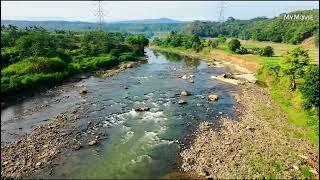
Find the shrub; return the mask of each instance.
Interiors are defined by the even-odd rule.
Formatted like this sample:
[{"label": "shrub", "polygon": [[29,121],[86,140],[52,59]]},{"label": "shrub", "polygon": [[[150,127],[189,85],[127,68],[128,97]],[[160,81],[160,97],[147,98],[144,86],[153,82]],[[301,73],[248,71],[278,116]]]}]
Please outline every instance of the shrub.
[{"label": "shrub", "polygon": [[242,47],[238,48],[240,49],[236,49],[235,53],[240,54],[248,54],[248,50],[246,48]]},{"label": "shrub", "polygon": [[214,48],[218,47],[219,43],[219,42],[220,41],[216,40],[209,39],[207,42],[207,46],[213,48]]},{"label": "shrub", "polygon": [[113,56],[110,55],[108,56],[92,57],[80,59],[75,60],[70,64],[69,68],[70,68],[74,71],[83,71],[94,70],[100,68],[106,67],[110,67],[115,65],[119,63],[118,62],[117,59]]},{"label": "shrub", "polygon": [[136,57],[131,53],[123,53],[119,56],[118,60],[121,62],[128,61],[135,61],[136,59]]},{"label": "shrub", "polygon": [[28,58],[11,65],[5,68],[1,71],[2,76],[22,75],[26,74],[39,73],[63,72],[66,68],[66,63],[59,58],[53,58],[38,57],[34,58]]},{"label": "shrub", "polygon": [[272,57],[274,53],[274,51],[272,47],[271,46],[267,46],[263,48],[262,48],[259,53],[261,56]]},{"label": "shrub", "polygon": [[313,106],[318,107],[319,107],[319,72],[318,70],[319,66],[315,65],[310,65],[308,69],[304,78],[304,82],[300,88],[304,101],[304,108],[307,109],[311,109]]},{"label": "shrub", "polygon": [[241,44],[239,40],[237,39],[232,39],[228,44],[229,51],[230,50],[233,52],[237,52],[235,51],[241,47]]},{"label": "shrub", "polygon": [[219,34],[218,38],[218,42],[223,44],[224,43],[226,42],[226,38],[221,34]]}]

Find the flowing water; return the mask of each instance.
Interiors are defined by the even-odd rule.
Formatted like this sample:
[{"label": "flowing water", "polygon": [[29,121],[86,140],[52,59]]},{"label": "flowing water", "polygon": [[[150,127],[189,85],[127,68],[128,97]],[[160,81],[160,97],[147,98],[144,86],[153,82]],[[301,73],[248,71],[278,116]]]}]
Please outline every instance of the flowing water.
[{"label": "flowing water", "polygon": [[[112,77],[104,79],[92,76],[72,85],[76,87],[83,85],[89,90],[86,96],[80,97],[74,88],[70,88],[55,96],[49,96],[35,97],[18,105],[9,107],[1,111],[1,122],[5,130],[1,132],[1,142],[8,142],[15,138],[14,134],[21,134],[29,132],[33,125],[38,125],[60,112],[66,111],[74,106],[85,106],[79,117],[83,121],[92,121],[101,123],[101,128],[105,128],[109,137],[97,146],[86,148],[73,152],[71,156],[64,158],[64,162],[56,166],[52,175],[46,178],[146,178],[160,178],[176,171],[179,164],[178,155],[182,148],[186,147],[192,142],[193,134],[200,122],[205,121],[217,123],[221,116],[230,116],[235,115],[234,106],[236,104],[231,94],[238,91],[235,86],[210,79],[210,75],[220,75],[226,71],[222,68],[210,68],[202,61],[198,59],[191,59],[168,53],[158,52],[146,49],[147,63],[136,68],[128,69]],[[40,101],[49,104],[36,111],[28,110]],[[216,94],[220,97],[217,102],[208,102],[207,95],[211,93]],[[194,83],[181,79],[180,76],[194,74]],[[149,111],[137,112],[133,109],[141,107],[150,107]],[[187,90],[192,95],[180,97],[181,90]],[[180,105],[176,103],[181,99],[186,100],[187,104]]]}]

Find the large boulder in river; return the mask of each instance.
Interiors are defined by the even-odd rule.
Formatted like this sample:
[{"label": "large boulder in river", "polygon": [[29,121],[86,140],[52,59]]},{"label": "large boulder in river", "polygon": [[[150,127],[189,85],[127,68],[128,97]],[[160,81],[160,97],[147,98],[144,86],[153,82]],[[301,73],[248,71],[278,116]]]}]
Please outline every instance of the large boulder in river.
[{"label": "large boulder in river", "polygon": [[189,96],[190,94],[188,91],[184,90],[182,91],[181,92],[181,96]]},{"label": "large boulder in river", "polygon": [[217,101],[218,100],[218,96],[216,95],[211,94],[209,95],[208,96],[208,100],[211,101]]}]

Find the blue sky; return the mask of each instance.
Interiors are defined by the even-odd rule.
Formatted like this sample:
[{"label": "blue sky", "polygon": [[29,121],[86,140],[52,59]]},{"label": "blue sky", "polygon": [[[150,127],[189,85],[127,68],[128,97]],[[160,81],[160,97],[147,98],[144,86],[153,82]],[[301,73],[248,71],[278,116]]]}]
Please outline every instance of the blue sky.
[{"label": "blue sky", "polygon": [[[214,21],[218,19],[220,1],[134,1],[104,1],[103,5],[106,15],[103,20],[107,22],[113,21],[137,19],[151,19],[165,17],[181,20],[209,20]],[[96,8],[96,2],[90,1],[10,1],[1,2],[1,19],[26,20],[47,20],[88,21],[95,21],[96,19],[93,12]],[[260,16],[273,17],[285,12],[307,9],[318,9],[320,1],[256,1],[225,1],[225,17],[233,16],[238,19],[248,19]]]}]

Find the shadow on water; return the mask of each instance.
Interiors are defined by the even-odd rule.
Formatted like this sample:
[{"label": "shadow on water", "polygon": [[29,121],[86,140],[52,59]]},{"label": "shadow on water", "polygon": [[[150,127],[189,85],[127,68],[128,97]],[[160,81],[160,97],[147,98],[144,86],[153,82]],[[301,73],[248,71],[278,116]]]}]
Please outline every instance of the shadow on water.
[{"label": "shadow on water", "polygon": [[[93,77],[86,79],[82,82],[88,90],[88,94],[84,97],[85,103],[83,103],[84,109],[80,114],[80,119],[90,121],[95,124],[100,124],[99,128],[105,128],[109,138],[101,142],[99,146],[91,147],[86,147],[72,153],[56,162],[58,166],[54,167],[52,175],[38,174],[35,177],[48,178],[89,178],[100,179],[131,178],[142,179],[146,178],[189,177],[189,175],[179,173],[179,152],[192,143],[194,137],[192,132],[196,130],[200,122],[207,121],[215,123],[223,116],[232,116],[236,114],[233,108],[235,104],[231,94],[239,90],[234,86],[210,79],[210,76],[224,73],[225,69],[217,68],[208,68],[205,63],[197,59],[188,58],[171,53],[155,52],[147,49],[146,54],[149,62],[133,69],[129,69],[110,78],[104,79]],[[178,78],[185,74],[194,74],[194,83]],[[213,93],[219,96],[218,102],[211,102],[207,101],[207,95]],[[150,111],[142,112],[137,112],[133,109],[140,107],[149,107]],[[191,96],[179,96],[182,89],[190,92]],[[181,105],[177,103],[181,99],[186,100],[186,104]]]}]

